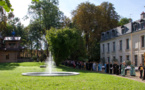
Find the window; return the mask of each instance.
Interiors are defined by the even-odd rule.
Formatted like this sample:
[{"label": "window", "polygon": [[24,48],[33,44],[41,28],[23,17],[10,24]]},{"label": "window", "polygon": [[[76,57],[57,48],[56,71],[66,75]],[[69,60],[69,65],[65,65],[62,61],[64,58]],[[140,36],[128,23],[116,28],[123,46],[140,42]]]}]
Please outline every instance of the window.
[{"label": "window", "polygon": [[127,55],[126,58],[126,60],[130,60],[129,55]]},{"label": "window", "polygon": [[105,48],[104,50],[105,47],[103,43],[103,53],[105,53]]},{"label": "window", "polygon": [[122,28],[122,34],[125,34],[125,30],[126,29]]},{"label": "window", "polygon": [[101,39],[104,39],[104,34],[103,32]]},{"label": "window", "polygon": [[15,44],[16,43],[9,43],[10,48],[14,48]]},{"label": "window", "polygon": [[135,65],[136,67],[138,63],[137,62],[137,55],[135,55],[134,59],[135,57]]},{"label": "window", "polygon": [[110,64],[110,57],[108,57],[108,61]]},{"label": "window", "polygon": [[9,54],[6,55],[6,60],[10,59],[9,58]]},{"label": "window", "polygon": [[120,63],[122,63],[122,56],[120,56]]},{"label": "window", "polygon": [[139,24],[135,22],[134,21],[133,27],[133,31],[137,31],[139,28]]},{"label": "window", "polygon": [[117,57],[113,56],[113,60],[117,59],[115,58]]},{"label": "window", "polygon": [[142,54],[142,62],[140,63],[144,64],[144,54]]},{"label": "window", "polygon": [[108,47],[108,52],[110,52],[110,47],[109,49],[110,45],[111,44],[107,43]]},{"label": "window", "polygon": [[122,40],[120,40],[120,50],[122,50]]},{"label": "window", "polygon": [[144,47],[144,36],[141,36],[141,47]]},{"label": "window", "polygon": [[126,49],[129,49],[129,39],[126,39]]},{"label": "window", "polygon": [[113,42],[113,51],[115,51],[115,42]]}]

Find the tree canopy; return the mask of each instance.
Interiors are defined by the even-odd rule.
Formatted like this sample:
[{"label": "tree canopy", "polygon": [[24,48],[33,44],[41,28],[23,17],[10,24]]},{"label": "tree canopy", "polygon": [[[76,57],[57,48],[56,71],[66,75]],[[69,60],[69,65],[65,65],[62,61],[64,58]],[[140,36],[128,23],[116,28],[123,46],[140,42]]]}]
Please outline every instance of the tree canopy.
[{"label": "tree canopy", "polygon": [[[107,2],[103,2],[102,4],[97,6],[93,4],[90,3],[90,2],[86,2],[84,3],[80,3],[82,4],[78,5],[77,9],[72,12],[74,26],[80,30],[81,30],[85,37],[87,52],[90,59],[95,59],[95,60],[97,59],[96,56],[91,54],[93,54],[97,51],[94,51],[94,49],[97,49],[98,52],[99,48],[95,47],[98,46],[97,43],[98,42],[100,41],[101,33],[102,32],[103,32],[116,27],[117,25],[118,27],[118,24],[119,16],[115,10],[115,8],[114,8],[112,3]],[[99,52],[97,56],[98,58],[99,56]],[[91,57],[94,56],[95,56],[95,57]],[[95,52],[92,52],[93,51]]]},{"label": "tree canopy", "polygon": [[121,26],[125,24],[130,23],[128,22],[132,19],[128,18],[122,18],[121,20],[120,18],[119,25]]},{"label": "tree canopy", "polygon": [[[82,44],[83,42],[81,35],[78,30],[74,29],[65,28],[63,29],[57,29],[51,28],[47,33],[46,38],[48,42],[50,51],[52,52],[54,61],[55,61],[57,66],[63,61],[67,59],[67,58],[73,54],[78,51],[78,52],[80,56],[83,55],[81,56],[85,55],[85,51],[85,48],[81,48],[81,49],[82,50],[78,49],[81,47],[83,47],[84,44]],[[84,51],[80,51],[83,50],[84,50]]]}]

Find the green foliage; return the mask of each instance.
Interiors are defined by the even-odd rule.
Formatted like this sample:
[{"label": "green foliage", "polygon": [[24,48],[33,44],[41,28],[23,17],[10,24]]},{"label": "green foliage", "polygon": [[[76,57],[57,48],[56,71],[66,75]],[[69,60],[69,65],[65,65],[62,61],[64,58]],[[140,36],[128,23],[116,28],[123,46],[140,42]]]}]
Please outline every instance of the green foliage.
[{"label": "green foliage", "polygon": [[84,35],[85,40],[86,44],[87,52],[89,59],[92,60],[99,61],[100,53],[100,46],[99,44],[101,36],[101,32],[104,32],[113,28],[117,27],[118,25],[119,16],[115,10],[115,8],[112,3],[106,2],[101,3],[101,5],[96,6],[96,5],[89,2],[85,2],[80,4],[79,4],[77,8],[72,12],[73,20],[74,27],[79,29]]},{"label": "green foliage", "polygon": [[[52,90],[144,90],[145,86],[144,83],[128,79],[112,75],[99,73],[91,72],[90,71],[78,70],[63,66],[57,68],[57,71],[62,72],[74,71],[80,73],[80,75],[73,76],[59,77],[42,77],[26,76],[22,76],[21,73],[30,72],[42,72],[46,70],[44,68],[40,68],[40,65],[44,65],[44,63],[34,62],[24,62],[22,63],[15,63],[15,66],[11,67],[7,65],[3,65],[2,67],[0,63],[0,89],[1,90],[49,90],[47,89]],[[20,66],[17,66],[18,65]]]},{"label": "green foliage", "polygon": [[10,2],[10,0],[0,0],[0,6],[2,6],[5,10],[7,12],[13,11],[12,7],[11,9],[12,6]]},{"label": "green foliage", "polygon": [[125,24],[129,23],[130,19],[128,18],[122,18],[119,22],[120,27],[121,26]]},{"label": "green foliage", "polygon": [[31,58],[35,61],[37,61],[37,56],[34,56]]},{"label": "green foliage", "polygon": [[[59,65],[60,63],[68,58],[68,56],[71,56],[71,54],[75,54],[73,53],[79,51],[80,53],[79,55],[83,53],[84,52],[79,50],[79,48],[82,46],[83,48],[83,45],[82,45],[80,46],[81,41],[80,43],[81,36],[79,32],[78,34],[78,30],[74,29],[65,28],[63,29],[57,29],[51,28],[47,33],[46,38],[48,42],[51,53],[52,52],[54,59],[54,60],[56,63],[56,65]],[[84,48],[83,50],[85,50]]]},{"label": "green foliage", "polygon": [[14,30],[16,34],[14,35],[16,36],[20,36],[21,38],[21,45],[23,46],[27,44],[28,42],[28,32],[21,23],[19,18],[14,18],[10,20],[9,20],[6,26],[7,28],[6,29],[2,31],[2,35],[5,36],[12,36],[12,34],[11,34],[13,30]]},{"label": "green foliage", "polygon": [[118,59],[115,58],[114,57],[112,61],[114,62],[118,62]]},{"label": "green foliage", "polygon": [[130,65],[129,66],[131,65],[131,61],[129,60],[127,60],[125,61],[126,65]]},{"label": "green foliage", "polygon": [[58,4],[58,0],[42,0],[38,2],[32,2],[32,5],[30,5],[28,10],[30,17],[33,21],[39,21],[39,24],[46,30],[48,30],[52,27],[58,27],[62,13],[59,9],[57,5]]},{"label": "green foliage", "polygon": [[46,54],[43,53],[39,58],[39,59],[41,62],[45,61],[47,57],[46,58]]}]

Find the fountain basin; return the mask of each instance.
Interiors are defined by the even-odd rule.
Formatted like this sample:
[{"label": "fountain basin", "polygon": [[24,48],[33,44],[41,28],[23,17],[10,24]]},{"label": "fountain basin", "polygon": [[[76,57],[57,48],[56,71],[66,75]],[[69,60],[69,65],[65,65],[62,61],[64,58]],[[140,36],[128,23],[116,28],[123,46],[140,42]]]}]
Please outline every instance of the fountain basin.
[{"label": "fountain basin", "polygon": [[66,76],[79,75],[79,73],[75,72],[54,72],[50,73],[44,72],[30,72],[26,73],[22,73],[23,76]]}]

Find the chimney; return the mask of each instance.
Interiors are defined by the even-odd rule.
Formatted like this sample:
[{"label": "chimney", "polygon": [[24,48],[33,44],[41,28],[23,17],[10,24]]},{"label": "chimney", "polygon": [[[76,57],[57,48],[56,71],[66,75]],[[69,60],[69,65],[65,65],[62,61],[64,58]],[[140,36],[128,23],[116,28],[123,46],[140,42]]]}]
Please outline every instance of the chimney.
[{"label": "chimney", "polygon": [[141,19],[145,19],[145,12],[142,12],[141,15]]}]

